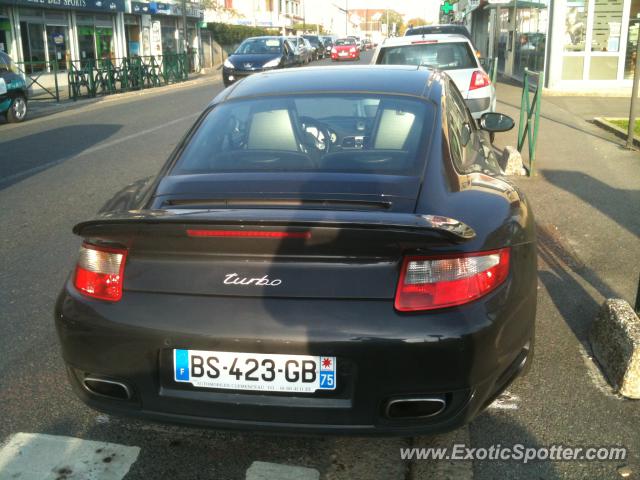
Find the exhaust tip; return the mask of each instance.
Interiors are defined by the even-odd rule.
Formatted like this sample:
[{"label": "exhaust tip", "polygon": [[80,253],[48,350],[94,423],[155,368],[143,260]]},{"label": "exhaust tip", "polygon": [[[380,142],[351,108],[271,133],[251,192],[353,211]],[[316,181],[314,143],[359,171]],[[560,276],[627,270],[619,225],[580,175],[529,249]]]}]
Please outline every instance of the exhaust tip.
[{"label": "exhaust tip", "polygon": [[431,396],[427,397],[422,397],[400,398],[390,400],[387,404],[386,409],[386,417],[393,419],[416,419],[433,417],[443,412],[446,407],[446,401],[444,396]]},{"label": "exhaust tip", "polygon": [[83,379],[82,382],[85,388],[92,394],[113,399],[125,400],[129,400],[133,397],[130,388],[124,383],[112,380],[108,380],[101,378],[88,376]]}]

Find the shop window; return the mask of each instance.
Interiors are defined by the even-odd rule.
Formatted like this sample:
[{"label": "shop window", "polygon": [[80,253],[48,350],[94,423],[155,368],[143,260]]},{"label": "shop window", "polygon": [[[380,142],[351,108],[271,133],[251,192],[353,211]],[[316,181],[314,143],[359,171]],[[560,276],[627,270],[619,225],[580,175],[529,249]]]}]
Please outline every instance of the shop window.
[{"label": "shop window", "polygon": [[0,14],[0,51],[11,54],[12,40],[11,28],[8,18],[3,18]]},{"label": "shop window", "polygon": [[69,54],[68,39],[68,31],[67,27],[59,26],[51,26],[47,25],[46,28],[49,62],[57,62],[57,66],[58,70],[65,70]]},{"label": "shop window", "polygon": [[591,56],[589,72],[589,80],[616,80],[617,76],[619,56]]},{"label": "shop window", "polygon": [[95,53],[94,30],[94,26],[78,26],[78,43],[80,55],[81,65],[84,65],[87,61],[96,59]]},{"label": "shop window", "polygon": [[627,79],[633,79],[634,71],[635,67],[637,46],[640,28],[640,0],[632,0],[629,22],[625,59],[624,78]]},{"label": "shop window", "polygon": [[588,0],[573,0],[568,2],[565,22],[564,51],[573,52],[581,52],[585,51],[585,45],[587,28],[588,6]]},{"label": "shop window", "polygon": [[620,46],[622,19],[624,4],[623,0],[595,0],[594,11],[594,19],[591,46],[591,50],[595,52],[619,52]]},{"label": "shop window", "polygon": [[563,61],[562,76],[562,80],[583,80],[584,60],[584,56],[564,56]]},{"label": "shop window", "polygon": [[46,62],[44,38],[44,26],[40,24],[21,22],[22,42],[24,59],[27,64],[25,70],[29,73],[36,71],[42,71],[46,69]]},{"label": "shop window", "polygon": [[102,60],[113,59],[114,55],[113,29],[104,27],[96,27],[95,31],[96,39],[96,44],[97,54],[98,58]]},{"label": "shop window", "polygon": [[125,15],[124,19],[125,27],[125,36],[127,48],[127,55],[130,57],[141,55],[141,31],[138,22],[138,17],[131,15]]},{"label": "shop window", "polygon": [[164,55],[173,54],[177,53],[176,28],[175,24],[175,20],[171,19],[162,19],[161,24],[161,31],[162,53]]}]

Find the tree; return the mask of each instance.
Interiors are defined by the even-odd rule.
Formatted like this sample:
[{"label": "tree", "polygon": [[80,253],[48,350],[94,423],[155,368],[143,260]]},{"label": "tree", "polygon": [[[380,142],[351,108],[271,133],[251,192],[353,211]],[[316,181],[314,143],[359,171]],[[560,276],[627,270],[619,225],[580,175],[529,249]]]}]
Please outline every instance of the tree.
[{"label": "tree", "polygon": [[408,20],[407,24],[407,28],[412,27],[427,25],[429,22],[428,22],[422,18],[418,17]]},{"label": "tree", "polygon": [[403,19],[402,15],[394,10],[387,10],[382,14],[381,23],[383,24],[387,24],[387,18],[389,23],[389,27],[387,31],[390,36],[394,31],[394,23],[395,25],[395,35],[400,35],[400,33],[403,28]]}]

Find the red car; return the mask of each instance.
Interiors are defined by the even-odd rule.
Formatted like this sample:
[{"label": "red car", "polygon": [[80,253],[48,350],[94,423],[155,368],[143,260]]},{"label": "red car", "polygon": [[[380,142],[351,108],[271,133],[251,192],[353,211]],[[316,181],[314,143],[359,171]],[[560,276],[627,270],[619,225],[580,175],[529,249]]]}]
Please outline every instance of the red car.
[{"label": "red car", "polygon": [[332,61],[345,60],[360,60],[360,51],[357,44],[355,39],[351,38],[343,38],[336,41],[331,51],[331,57]]}]

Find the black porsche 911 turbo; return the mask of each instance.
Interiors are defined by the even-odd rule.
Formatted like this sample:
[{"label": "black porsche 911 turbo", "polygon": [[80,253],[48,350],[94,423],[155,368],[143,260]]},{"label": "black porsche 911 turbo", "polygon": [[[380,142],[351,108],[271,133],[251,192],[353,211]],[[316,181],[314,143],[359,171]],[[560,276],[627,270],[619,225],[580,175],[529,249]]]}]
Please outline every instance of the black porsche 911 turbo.
[{"label": "black porsche 911 turbo", "polygon": [[[214,427],[313,433],[409,435],[451,430],[473,419],[532,362],[536,305],[536,243],[532,211],[519,190],[503,178],[482,131],[477,128],[453,82],[444,73],[411,66],[356,66],[281,70],[253,75],[219,93],[185,136],[156,177],[130,185],[115,196],[96,217],[75,226],[73,232],[83,239],[76,265],[56,303],[55,320],[71,384],[79,397],[95,409],[154,420]],[[513,127],[511,118],[490,112],[480,122],[485,130],[500,131]]]}]

